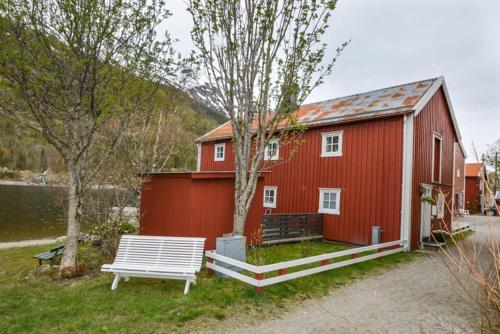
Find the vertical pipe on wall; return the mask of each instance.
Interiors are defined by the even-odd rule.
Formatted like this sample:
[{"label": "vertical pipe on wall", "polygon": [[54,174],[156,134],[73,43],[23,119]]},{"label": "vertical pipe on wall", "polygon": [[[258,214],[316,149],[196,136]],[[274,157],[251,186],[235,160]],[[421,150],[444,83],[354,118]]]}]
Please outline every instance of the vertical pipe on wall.
[{"label": "vertical pipe on wall", "polygon": [[401,240],[407,240],[406,248],[407,250],[411,249],[410,240],[411,213],[413,168],[413,147],[414,143],[413,132],[414,118],[413,114],[411,114],[404,116],[403,127],[403,159],[402,188],[402,192],[401,199],[402,201],[400,237]]},{"label": "vertical pipe on wall", "polygon": [[197,166],[196,168],[197,172],[200,172],[201,168],[201,144],[199,143],[197,143]]}]

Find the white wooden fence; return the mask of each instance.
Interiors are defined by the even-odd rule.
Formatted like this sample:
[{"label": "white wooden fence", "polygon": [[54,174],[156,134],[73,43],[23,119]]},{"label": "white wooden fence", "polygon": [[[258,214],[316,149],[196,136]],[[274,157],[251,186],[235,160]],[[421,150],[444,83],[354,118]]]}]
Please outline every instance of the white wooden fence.
[{"label": "white wooden fence", "polygon": [[[221,273],[249,284],[255,286],[258,293],[262,293],[263,287],[274,284],[346,266],[401,252],[407,250],[407,240],[398,240],[390,242],[368,246],[361,247],[330,253],[261,266],[257,266],[233,259],[216,253],[216,251],[206,251],[205,256],[209,258],[206,265],[209,270],[215,271]],[[254,274],[255,278],[241,273],[221,266],[212,261],[221,262],[233,266]],[[296,272],[288,273],[289,268],[315,263],[319,262],[321,266],[301,270]],[[351,255],[351,259],[330,263],[331,258],[332,259]],[[274,271],[278,271],[278,276],[265,278],[265,274]],[[358,254],[370,251],[377,251],[376,253],[372,253],[358,257]],[[391,248],[386,250],[383,248]]]}]

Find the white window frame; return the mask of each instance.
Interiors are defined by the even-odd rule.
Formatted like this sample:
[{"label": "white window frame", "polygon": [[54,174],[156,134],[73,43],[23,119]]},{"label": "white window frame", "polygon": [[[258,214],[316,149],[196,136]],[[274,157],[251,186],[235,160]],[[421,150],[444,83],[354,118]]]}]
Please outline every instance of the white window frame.
[{"label": "white window frame", "polygon": [[[437,183],[441,183],[442,179],[442,165],[443,145],[443,136],[435,132],[433,133],[432,144],[432,164],[431,166],[432,170],[431,174],[432,180],[432,182]],[[439,160],[440,158],[439,169],[439,177],[440,178],[436,179],[434,174],[435,166],[435,141],[437,138],[440,142],[440,155]]]},{"label": "white window frame", "polygon": [[[276,208],[277,198],[277,186],[264,186],[263,195],[263,207],[270,208]],[[266,190],[270,190],[274,192],[273,201],[272,203],[266,203]]]},{"label": "white window frame", "polygon": [[[336,215],[340,215],[341,193],[341,189],[339,188],[319,188],[319,204],[318,213],[331,214]],[[335,209],[325,208],[323,207],[324,195],[326,193],[336,193],[336,207]]]},{"label": "white window frame", "polygon": [[[321,133],[322,138],[321,149],[321,157],[338,157],[342,156],[343,135],[343,131],[341,129],[340,131],[336,131],[328,132]],[[334,152],[327,152],[326,149],[326,138],[331,137],[335,137],[333,136],[338,136],[338,150]]]},{"label": "white window frame", "polygon": [[[225,143],[214,144],[214,161],[224,161],[225,159]],[[218,147],[219,148],[222,147],[222,157],[218,157],[217,155],[218,151]]]},{"label": "white window frame", "polygon": [[[273,140],[269,140],[268,145],[266,145],[264,152],[264,160],[268,161],[269,160],[278,160],[279,158],[279,149],[280,145],[279,144],[279,140],[275,139],[271,139]],[[276,154],[272,156],[269,155],[269,145],[271,145],[272,144],[276,144]]]}]

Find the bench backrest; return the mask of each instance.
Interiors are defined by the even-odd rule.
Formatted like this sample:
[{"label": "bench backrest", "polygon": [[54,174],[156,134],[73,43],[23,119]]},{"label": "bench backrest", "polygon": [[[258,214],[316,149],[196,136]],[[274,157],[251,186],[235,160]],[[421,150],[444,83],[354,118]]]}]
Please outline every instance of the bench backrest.
[{"label": "bench backrest", "polygon": [[121,239],[115,259],[114,264],[136,265],[150,267],[174,267],[191,268],[199,272],[201,267],[203,256],[205,238],[175,237],[125,235],[124,235]]}]

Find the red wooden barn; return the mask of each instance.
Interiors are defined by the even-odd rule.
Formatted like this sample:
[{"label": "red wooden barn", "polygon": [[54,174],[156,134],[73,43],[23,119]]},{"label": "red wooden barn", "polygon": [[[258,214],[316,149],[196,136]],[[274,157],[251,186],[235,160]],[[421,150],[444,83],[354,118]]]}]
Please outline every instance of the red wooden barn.
[{"label": "red wooden barn", "polygon": [[466,196],[465,201],[465,208],[472,213],[483,213],[486,203],[485,199],[490,196],[486,196],[485,187],[485,183],[487,179],[487,173],[483,163],[467,163],[465,167],[465,175],[466,179],[465,188],[465,192]]},{"label": "red wooden barn", "polygon": [[[297,113],[297,120],[308,127],[302,135],[298,149],[291,144],[271,142],[266,151],[266,167],[260,179],[247,222],[246,231],[247,236],[260,227],[264,214],[323,213],[323,239],[363,245],[371,244],[372,226],[382,226],[382,242],[409,238],[412,250],[419,247],[433,228],[440,228],[443,221],[450,229],[451,215],[444,204],[453,207],[457,170],[465,156],[460,134],[444,79],[440,77],[301,106]],[[208,237],[207,247],[213,249],[215,237],[232,231],[234,168],[231,125],[227,122],[198,139],[198,172],[180,174],[170,173],[154,175],[144,181],[141,199],[141,233],[146,234]],[[430,196],[438,200],[437,210],[431,210]]]}]

